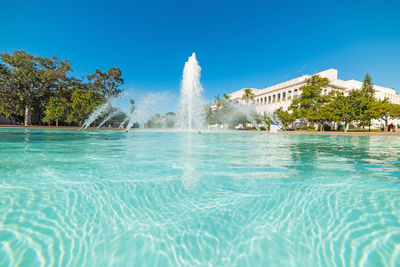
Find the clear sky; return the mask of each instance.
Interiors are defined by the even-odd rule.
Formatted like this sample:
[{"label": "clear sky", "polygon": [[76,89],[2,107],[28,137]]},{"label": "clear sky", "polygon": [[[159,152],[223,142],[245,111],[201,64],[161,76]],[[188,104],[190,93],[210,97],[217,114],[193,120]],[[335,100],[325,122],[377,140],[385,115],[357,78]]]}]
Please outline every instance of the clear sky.
[{"label": "clear sky", "polygon": [[220,1],[216,0],[156,1],[148,0],[134,1],[82,1],[41,1],[0,0],[0,52],[11,52],[18,48],[39,56],[54,56],[71,61],[75,76],[80,77],[93,73],[96,67],[104,71],[113,66],[121,68],[128,92],[168,91],[178,96],[182,70],[185,62],[192,52],[196,52],[202,71],[202,82],[207,100],[212,100],[215,95],[234,91],[246,87],[261,88],[303,74],[311,74],[330,68],[339,69],[339,78],[362,80],[365,73],[369,71],[375,84],[400,90],[400,1],[341,1],[289,1],[285,0],[263,1]]}]

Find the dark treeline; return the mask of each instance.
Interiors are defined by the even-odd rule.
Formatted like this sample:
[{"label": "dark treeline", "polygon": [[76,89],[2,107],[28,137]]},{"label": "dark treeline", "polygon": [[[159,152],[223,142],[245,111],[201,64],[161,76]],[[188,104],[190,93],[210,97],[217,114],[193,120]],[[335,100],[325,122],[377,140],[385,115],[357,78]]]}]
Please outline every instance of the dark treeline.
[{"label": "dark treeline", "polygon": [[68,60],[61,60],[56,57],[44,58],[32,55],[22,50],[17,50],[10,54],[4,53],[0,54],[0,116],[4,116],[13,120],[19,124],[31,125],[32,124],[51,124],[76,125],[81,126],[84,121],[92,111],[107,98],[117,96],[122,93],[124,81],[121,77],[122,73],[120,69],[112,67],[106,73],[96,69],[94,73],[86,76],[87,79],[83,80],[71,76],[72,68]]},{"label": "dark treeline", "polygon": [[[343,130],[347,131],[350,124],[371,130],[372,121],[379,119],[384,122],[384,128],[387,132],[389,120],[400,117],[400,106],[389,102],[387,98],[382,100],[376,98],[371,76],[366,74],[361,89],[353,89],[347,96],[342,92],[334,90],[327,94],[323,92],[329,83],[329,79],[315,75],[308,79],[306,84],[300,88],[301,94],[299,97],[293,97],[291,104],[288,110],[278,109],[274,113],[286,127],[295,128],[293,123],[301,121],[304,122],[312,128],[316,126],[322,131],[326,129],[331,130],[337,129],[339,125],[343,124]],[[230,99],[228,95],[224,95],[223,99],[217,96],[213,104],[208,107],[206,111],[206,118],[208,125],[229,123],[231,127],[238,124],[248,124],[249,122],[245,115],[237,116],[232,122]],[[245,89],[242,98],[246,103],[252,102],[255,96],[250,89]],[[262,116],[253,112],[253,116],[257,123],[261,124],[263,121],[267,124],[271,123],[270,119],[266,116]]]}]

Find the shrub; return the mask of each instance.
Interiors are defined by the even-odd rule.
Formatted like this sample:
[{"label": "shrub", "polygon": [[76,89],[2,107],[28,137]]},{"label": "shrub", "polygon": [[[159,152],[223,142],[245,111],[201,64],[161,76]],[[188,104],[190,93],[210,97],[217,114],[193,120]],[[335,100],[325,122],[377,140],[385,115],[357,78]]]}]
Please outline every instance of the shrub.
[{"label": "shrub", "polygon": [[299,129],[299,130],[306,131],[315,131],[315,127],[313,126],[304,126],[300,128]]}]

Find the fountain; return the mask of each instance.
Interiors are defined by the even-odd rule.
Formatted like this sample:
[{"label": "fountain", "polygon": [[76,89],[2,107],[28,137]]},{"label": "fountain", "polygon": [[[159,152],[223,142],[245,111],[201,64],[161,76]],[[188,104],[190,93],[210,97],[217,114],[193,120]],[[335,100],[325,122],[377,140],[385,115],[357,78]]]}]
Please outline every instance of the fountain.
[{"label": "fountain", "polygon": [[200,82],[200,76],[201,68],[198,63],[194,52],[185,64],[183,72],[183,76],[181,86],[177,124],[179,129],[188,130],[200,130],[204,128],[204,105],[203,94],[204,92]]},{"label": "fountain", "polygon": [[132,127],[135,122],[137,122],[143,126],[146,121],[150,118],[150,116],[156,112],[157,106],[166,101],[171,95],[167,92],[151,92],[143,96],[138,100],[136,108],[132,109],[129,115],[127,115],[127,120],[122,123],[127,122],[126,130],[129,131]]},{"label": "fountain", "polygon": [[[175,123],[175,128],[187,131],[199,131],[204,129],[205,121],[205,110],[204,91],[200,82],[201,73],[201,69],[194,52],[185,64],[183,71],[177,117]],[[119,127],[120,129],[125,125],[127,132],[131,129],[136,121],[142,127],[149,118],[154,114],[155,108],[162,102],[172,97],[166,92],[160,92],[156,93],[149,93],[139,98],[136,107],[131,107],[130,111],[124,112],[119,109],[113,112],[113,100],[109,99],[102,105],[93,111],[81,128],[86,129],[99,117],[107,112],[108,116],[99,124],[98,129],[106,122],[112,118],[120,114],[125,114],[125,117]],[[227,121],[232,121],[239,115],[244,115],[251,124],[261,133],[255,114],[256,112],[253,107],[239,103],[229,101],[224,104],[227,105],[229,111],[225,115]],[[267,117],[285,131],[284,127],[275,114],[263,114]],[[261,123],[267,130],[268,128],[265,121],[261,120]]]},{"label": "fountain", "polygon": [[112,101],[110,97],[106,102],[97,108],[90,114],[89,118],[85,120],[84,124],[82,125],[81,129],[87,129],[102,113],[110,109],[112,105],[111,104]]},{"label": "fountain", "polygon": [[118,109],[114,111],[113,111],[101,122],[97,128],[98,129],[102,127],[100,126],[103,126],[106,122],[115,117],[118,115],[122,114],[124,113],[120,110]]}]

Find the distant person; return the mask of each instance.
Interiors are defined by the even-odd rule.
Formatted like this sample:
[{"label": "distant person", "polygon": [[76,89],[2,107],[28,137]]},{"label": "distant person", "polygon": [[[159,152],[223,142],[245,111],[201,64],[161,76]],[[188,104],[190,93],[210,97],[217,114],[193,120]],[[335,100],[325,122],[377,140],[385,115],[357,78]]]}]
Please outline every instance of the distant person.
[{"label": "distant person", "polygon": [[388,127],[389,132],[394,132],[394,126],[392,122]]}]

